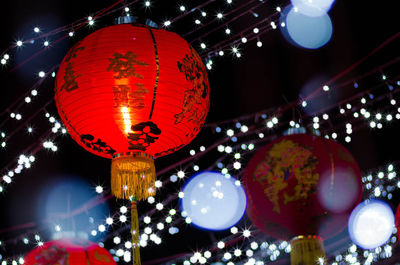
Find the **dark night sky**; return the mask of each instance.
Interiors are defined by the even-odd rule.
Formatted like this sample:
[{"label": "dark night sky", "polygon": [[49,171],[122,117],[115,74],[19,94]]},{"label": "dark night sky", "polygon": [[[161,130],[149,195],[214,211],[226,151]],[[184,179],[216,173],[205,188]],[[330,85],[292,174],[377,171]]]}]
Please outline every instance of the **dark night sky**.
[{"label": "dark night sky", "polygon": [[[229,55],[215,60],[215,67],[209,74],[211,89],[211,107],[207,122],[214,122],[229,119],[275,106],[279,106],[306,94],[302,88],[311,80],[316,78],[325,81],[339,73],[393,35],[398,32],[399,26],[396,1],[385,1],[337,0],[330,13],[333,24],[333,36],[329,44],[318,50],[309,50],[297,48],[286,42],[279,30],[269,32],[261,37],[263,48],[257,48],[254,41],[245,45],[242,51],[243,56],[239,59]],[[0,229],[33,221],[39,221],[37,213],[38,204],[46,200],[40,195],[40,190],[50,187],[55,180],[72,176],[83,178],[91,185],[102,184],[109,185],[109,161],[87,153],[67,136],[57,140],[60,151],[55,153],[41,152],[33,168],[22,173],[0,198]],[[45,32],[72,22],[110,5],[113,1],[100,0],[94,1],[62,0],[57,1],[45,0],[33,1],[15,0],[3,3],[0,21],[2,26],[0,47],[2,51],[19,38],[27,39],[33,35],[33,27],[37,25]],[[38,50],[39,42],[11,52],[11,65],[0,71],[0,77],[2,81],[0,103],[2,112],[36,81],[38,69],[48,70],[51,66],[59,62],[74,41],[65,40],[11,73],[9,70]],[[400,159],[398,152],[400,145],[398,140],[399,124],[394,124],[378,132],[365,128],[354,134],[352,143],[344,145],[354,154],[363,171]],[[134,15],[149,17],[157,22],[179,15],[178,4],[182,2],[193,2],[198,3],[202,1],[184,1],[158,0],[149,12],[141,8],[133,11]],[[399,43],[398,39],[354,71],[342,79],[346,81],[375,67],[399,55]],[[177,238],[171,237],[172,242],[171,247],[158,250],[157,254],[145,252],[143,260],[194,250],[198,245],[191,244],[192,238],[186,234]],[[25,132],[15,136],[19,141],[10,144],[6,150],[0,150],[0,161],[2,168],[11,161],[29,141]],[[188,147],[167,158],[162,158],[156,162],[156,167],[161,168],[186,157],[190,146],[195,146],[208,141],[201,133],[198,138]],[[39,90],[42,95],[29,111],[34,111],[53,96],[53,79],[49,79]],[[338,101],[363,90],[348,86],[342,90],[336,91],[330,102]],[[263,8],[259,9],[260,15],[271,13],[271,8],[279,4],[283,5],[283,1],[272,1]],[[200,241],[210,245],[209,238],[214,236],[193,229],[193,236],[207,238]],[[112,15],[101,21],[99,27],[112,24],[112,18],[116,16]],[[182,23],[170,30],[180,33],[187,31]],[[250,23],[246,18],[231,27],[234,29]],[[112,212],[120,203],[113,201],[109,204]],[[21,230],[14,234],[7,234],[7,238],[29,231]],[[49,110],[55,113],[54,103],[50,103]],[[248,0],[233,0],[238,5]],[[226,4],[219,0],[221,11]],[[40,131],[41,124],[37,123],[36,128]],[[90,32],[86,30],[80,37]]]}]

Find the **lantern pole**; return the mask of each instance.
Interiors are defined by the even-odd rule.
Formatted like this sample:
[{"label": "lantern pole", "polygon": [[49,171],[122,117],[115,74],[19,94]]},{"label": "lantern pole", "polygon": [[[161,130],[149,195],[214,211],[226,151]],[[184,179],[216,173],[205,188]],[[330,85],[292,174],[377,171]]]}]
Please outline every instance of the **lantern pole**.
[{"label": "lantern pole", "polygon": [[135,197],[134,196],[131,200],[131,225],[132,245],[132,257],[133,265],[141,265],[140,253],[139,234],[139,226],[138,217],[137,206],[137,202]]}]

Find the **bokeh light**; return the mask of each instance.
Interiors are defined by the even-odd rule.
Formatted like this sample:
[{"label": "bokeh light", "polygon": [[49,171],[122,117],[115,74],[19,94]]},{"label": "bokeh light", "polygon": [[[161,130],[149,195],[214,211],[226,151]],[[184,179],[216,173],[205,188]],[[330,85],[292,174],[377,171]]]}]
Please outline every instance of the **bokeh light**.
[{"label": "bokeh light", "polygon": [[327,13],[331,8],[334,2],[334,0],[291,0],[292,5],[301,13],[308,16],[321,16]]},{"label": "bokeh light", "polygon": [[184,195],[181,200],[182,210],[187,213],[187,216],[191,218],[193,224],[202,228],[210,230],[222,230],[230,228],[238,222],[242,217],[246,208],[246,196],[242,185],[233,177],[214,172],[202,172],[191,179],[185,186],[183,191]]},{"label": "bokeh light", "polygon": [[348,226],[350,237],[355,244],[365,249],[370,249],[378,247],[382,245],[389,240],[394,228],[394,215],[391,207],[382,201],[374,200],[365,201],[357,206],[352,213],[349,220]]},{"label": "bokeh light", "polygon": [[[70,233],[70,238],[84,233],[90,235],[92,230],[99,230],[99,225],[103,224],[107,216],[109,216],[109,208],[107,203],[96,203],[95,197],[98,195],[92,185],[85,181],[75,176],[66,175],[54,178],[47,187],[42,189],[42,193],[38,202],[38,218],[42,220],[51,220],[50,224],[50,231],[53,231],[53,237],[57,238],[60,233],[64,235]],[[105,229],[96,234],[98,236],[104,236],[103,232],[106,232],[107,228]]]},{"label": "bokeh light", "polygon": [[332,28],[332,23],[330,17],[326,14],[319,16],[314,17],[308,16],[296,11],[296,9],[291,6],[287,6],[282,13],[280,20],[286,26],[281,27],[281,31],[286,40],[294,45],[305,48],[310,49],[317,49],[323,46],[328,43],[331,38],[333,29]]},{"label": "bokeh light", "polygon": [[361,193],[357,191],[358,182],[356,173],[345,168],[341,168],[335,167],[334,178],[333,180],[331,171],[327,172],[320,176],[319,184],[318,189],[318,198],[321,205],[327,210],[334,213],[344,213],[349,212],[356,204],[359,200]]}]

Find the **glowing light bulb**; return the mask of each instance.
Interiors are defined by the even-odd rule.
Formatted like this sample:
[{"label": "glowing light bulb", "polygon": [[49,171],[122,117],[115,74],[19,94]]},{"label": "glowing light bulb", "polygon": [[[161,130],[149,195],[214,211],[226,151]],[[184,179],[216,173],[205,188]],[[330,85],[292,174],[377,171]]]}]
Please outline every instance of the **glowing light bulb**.
[{"label": "glowing light bulb", "polygon": [[96,186],[95,191],[96,189],[96,192],[100,194],[101,193],[103,192],[103,187],[101,186]]},{"label": "glowing light bulb", "polygon": [[123,118],[124,126],[124,130],[127,135],[131,130],[131,120],[129,110],[130,109],[126,107],[122,107],[121,109],[121,113]]}]

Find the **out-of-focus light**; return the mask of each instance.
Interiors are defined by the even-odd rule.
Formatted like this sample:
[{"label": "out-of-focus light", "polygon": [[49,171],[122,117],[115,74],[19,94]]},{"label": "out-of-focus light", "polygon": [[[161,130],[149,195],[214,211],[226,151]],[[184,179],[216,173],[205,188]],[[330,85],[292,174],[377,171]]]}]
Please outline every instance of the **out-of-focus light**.
[{"label": "out-of-focus light", "polygon": [[181,199],[181,204],[183,209],[191,219],[192,223],[200,227],[211,230],[223,230],[229,228],[239,221],[243,215],[246,207],[246,197],[242,186],[235,185],[235,178],[226,178],[225,175],[214,172],[202,172],[191,179],[184,188],[184,192],[185,196]]},{"label": "out-of-focus light", "polygon": [[315,17],[310,17],[298,12],[295,12],[293,8],[291,8],[287,11],[286,9],[282,14],[281,21],[285,22],[286,27],[281,27],[282,33],[287,40],[294,45],[309,49],[317,49],[323,46],[328,43],[332,35],[332,23],[330,19],[329,15],[325,14]]},{"label": "out-of-focus light", "polygon": [[392,209],[384,202],[376,200],[372,200],[370,201],[366,201],[358,205],[353,211],[349,219],[348,225],[350,237],[355,244],[365,249],[371,249],[379,247],[389,240],[394,228],[394,215]]},{"label": "out-of-focus light", "polygon": [[298,12],[308,16],[314,17],[323,15],[328,12],[335,1],[336,0],[291,0],[293,6],[296,7],[297,11]]}]

